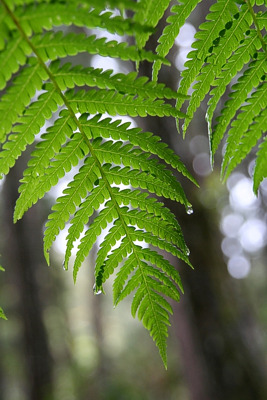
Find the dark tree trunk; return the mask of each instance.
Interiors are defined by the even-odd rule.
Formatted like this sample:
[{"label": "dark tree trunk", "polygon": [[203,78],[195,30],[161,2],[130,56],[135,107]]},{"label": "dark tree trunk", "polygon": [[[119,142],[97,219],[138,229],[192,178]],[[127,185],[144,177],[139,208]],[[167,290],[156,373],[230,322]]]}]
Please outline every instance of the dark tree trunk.
[{"label": "dark tree trunk", "polygon": [[53,363],[48,344],[48,341],[43,316],[43,306],[40,297],[40,282],[43,278],[43,274],[42,270],[46,267],[43,256],[42,243],[42,220],[39,208],[34,207],[26,213],[23,219],[13,225],[12,221],[15,202],[18,196],[18,181],[22,170],[20,161],[12,170],[6,179],[5,186],[3,191],[4,199],[3,206],[5,242],[4,244],[5,264],[9,270],[9,277],[14,280],[14,284],[18,293],[18,311],[21,321],[23,333],[22,341],[24,353],[24,365],[22,365],[28,380],[28,398],[31,400],[51,400],[53,397],[53,379],[52,375]]}]

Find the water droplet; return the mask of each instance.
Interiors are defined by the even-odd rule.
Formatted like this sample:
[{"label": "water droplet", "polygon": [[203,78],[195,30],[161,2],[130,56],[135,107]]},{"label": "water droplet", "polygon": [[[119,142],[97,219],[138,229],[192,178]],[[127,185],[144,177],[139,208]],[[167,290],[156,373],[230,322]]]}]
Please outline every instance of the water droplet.
[{"label": "water droplet", "polygon": [[65,272],[67,269],[65,263],[65,261],[64,260],[62,264],[62,268]]},{"label": "water droplet", "polygon": [[193,210],[192,206],[188,206],[186,211],[188,215],[189,215],[193,214]]},{"label": "water droplet", "polygon": [[190,251],[187,247],[186,251],[186,255],[189,256],[190,255]]},{"label": "water droplet", "polygon": [[102,290],[100,289],[97,290],[96,284],[95,283],[93,286],[93,291],[95,295],[98,295],[102,294]]}]

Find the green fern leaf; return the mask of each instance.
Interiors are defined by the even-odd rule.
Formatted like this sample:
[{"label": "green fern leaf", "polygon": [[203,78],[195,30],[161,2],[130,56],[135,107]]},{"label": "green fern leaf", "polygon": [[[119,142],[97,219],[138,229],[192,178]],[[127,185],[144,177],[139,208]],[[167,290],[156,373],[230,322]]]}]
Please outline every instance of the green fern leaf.
[{"label": "green fern leaf", "polygon": [[137,72],[132,72],[126,75],[121,73],[113,75],[113,71],[109,70],[95,69],[90,67],[88,68],[83,68],[80,66],[76,66],[72,68],[70,63],[66,63],[59,69],[60,62],[56,61],[51,64],[50,69],[58,84],[61,90],[65,90],[68,88],[72,88],[76,86],[83,86],[85,85],[93,87],[97,86],[101,89],[112,89],[125,94],[129,94],[138,95],[139,97],[155,99],[157,98],[176,99],[181,95],[162,84],[157,84],[153,82],[149,82],[147,77],[137,77]]},{"label": "green fern leaf", "polygon": [[[155,0],[141,0],[141,7],[137,11],[134,17],[135,21],[153,28],[158,24],[158,22],[162,17],[170,2],[170,0],[161,0],[160,2]],[[144,48],[145,45],[151,33],[152,32],[145,34],[136,34],[136,40],[137,44],[140,49]]]},{"label": "green fern leaf", "polygon": [[[232,15],[238,14],[238,9],[232,0],[219,0],[210,7],[210,12],[206,17],[206,22],[200,25],[199,30],[195,36],[196,40],[192,46],[196,49],[188,54],[189,59],[185,64],[186,68],[182,73],[182,79],[180,83],[179,90],[180,94],[187,94],[190,87],[194,82],[201,69],[205,59],[213,48],[213,40],[219,37],[219,33],[223,30],[228,22],[232,20]],[[182,101],[178,98],[177,103],[177,108],[180,109],[182,105]]]},{"label": "green fern leaf", "polygon": [[53,213],[49,217],[50,219],[46,225],[44,241],[44,250],[47,261],[49,261],[47,253],[60,230],[63,229],[71,214],[74,214],[77,206],[81,203],[81,199],[86,197],[87,193],[93,189],[94,183],[101,175],[92,157],[88,157],[78,173],[63,192],[64,196],[58,198],[56,203],[53,207]]},{"label": "green fern leaf", "polygon": [[241,108],[241,111],[233,122],[231,128],[228,133],[227,141],[227,145],[223,160],[222,171],[225,175],[224,179],[226,179],[235,167],[243,160],[244,154],[248,154],[252,147],[246,148],[242,147],[242,153],[240,150],[240,145],[242,142],[242,138],[244,134],[248,129],[254,118],[261,113],[261,111],[266,109],[267,104],[266,95],[266,84],[262,84],[252,95],[247,101],[248,104]]},{"label": "green fern leaf", "polygon": [[37,90],[41,90],[43,81],[48,78],[35,60],[31,58],[30,62],[33,66],[23,69],[19,75],[14,79],[13,84],[2,97],[0,104],[0,117],[2,122],[0,128],[0,140],[1,142],[5,141],[6,135],[11,131],[13,123],[18,122],[19,115],[20,117],[24,109],[30,102]]},{"label": "green fern leaf", "polygon": [[260,82],[262,77],[266,72],[266,59],[264,53],[259,52],[257,59],[251,62],[248,69],[244,73],[239,79],[237,83],[232,86],[231,98],[225,103],[225,106],[221,112],[221,115],[217,118],[218,122],[211,136],[211,144],[212,154],[214,154],[217,147],[222,138],[227,127],[233,117],[234,117],[235,113],[246,99],[248,95],[254,87],[257,87]]},{"label": "green fern leaf", "polygon": [[[33,179],[27,184],[26,188],[20,189],[21,195],[17,201],[14,216],[14,220],[16,221],[22,217],[25,211],[29,208],[45,195],[50,189],[58,183],[59,179],[63,178],[65,174],[78,164],[79,160],[82,160],[88,152],[88,148],[82,137],[77,137],[79,138],[73,139],[66,144],[56,156],[50,167],[45,170],[45,174],[43,176],[33,175]],[[26,176],[22,181],[22,185],[27,180]]]},{"label": "green fern leaf", "polygon": [[55,33],[49,32],[43,35],[35,35],[32,39],[33,46],[43,61],[54,60],[64,57],[77,55],[79,53],[86,52],[92,54],[98,54],[105,57],[106,56],[115,58],[119,58],[123,60],[139,61],[146,60],[152,62],[157,59],[161,59],[163,63],[168,65],[169,62],[150,52],[142,49],[138,51],[135,46],[130,46],[125,42],[118,43],[116,40],[109,41],[105,38],[101,38],[97,39],[95,35],[92,35],[87,37],[83,34],[78,34],[70,33],[65,35],[60,31]]},{"label": "green fern leaf", "polygon": [[[131,128],[129,123],[122,124],[120,120],[102,119],[102,114],[137,116],[173,116],[180,119],[187,117],[164,100],[181,98],[185,100],[188,96],[178,94],[161,84],[151,82],[145,77],[138,77],[136,73],[119,74],[92,68],[72,67],[62,59],[83,52],[127,60],[168,63],[164,58],[138,47],[101,38],[66,32],[66,28],[60,29],[61,25],[103,29],[107,32],[133,35],[136,39],[148,37],[169,4],[167,0],[154,7],[155,2],[147,0],[145,11],[140,3],[122,0],[121,7],[124,12],[125,7],[138,12],[132,19],[115,16],[113,11],[107,11],[105,7],[118,5],[115,0],[51,2],[24,0],[1,0],[1,10],[6,15],[5,21],[0,18],[0,30],[5,38],[0,43],[0,88],[8,87],[4,92],[0,106],[0,116],[6,119],[1,130],[2,150],[0,154],[0,174],[7,174],[20,155],[42,130],[45,124],[51,125],[42,135],[31,154],[22,179],[14,215],[15,221],[21,218],[27,209],[41,198],[71,170],[80,163],[80,168],[56,202],[48,218],[44,238],[44,253],[49,264],[48,253],[56,237],[70,220],[64,265],[67,270],[75,242],[80,240],[73,268],[74,281],[82,264],[104,229],[108,231],[97,253],[95,270],[96,288],[101,288],[114,269],[126,265],[126,272],[121,273],[114,283],[114,300],[117,304],[122,298],[136,290],[143,293],[139,301],[134,300],[133,312],[137,314],[154,339],[166,365],[166,339],[171,307],[164,296],[178,300],[182,289],[180,277],[175,268],[159,254],[150,248],[143,248],[138,243],[143,242],[155,249],[164,250],[191,266],[188,257],[189,252],[184,240],[180,226],[173,215],[157,197],[162,197],[180,202],[188,209],[190,205],[181,186],[176,177],[176,171],[195,181],[178,157],[156,136],[149,132],[143,132],[138,128]],[[35,100],[41,89],[42,94]],[[17,93],[19,101],[15,102]]]},{"label": "green fern leaf", "polygon": [[206,115],[206,119],[208,124],[208,129],[210,137],[212,133],[212,120],[216,107],[222,96],[226,90],[227,86],[231,81],[244,66],[246,64],[250,61],[255,52],[261,48],[261,44],[257,34],[255,31],[251,31],[249,35],[244,40],[225,65],[223,66],[221,71],[217,78],[213,83],[214,89],[212,89],[210,93],[211,97],[208,103],[208,107]]},{"label": "green fern leaf", "polygon": [[[266,131],[267,121],[267,113],[264,108],[255,118],[252,123],[247,131],[246,131],[241,140],[238,147],[238,155],[236,152],[231,160],[230,160],[228,168],[229,169],[233,170],[239,162],[240,162],[244,159],[251,150],[257,143]],[[255,194],[258,189],[255,185]],[[261,180],[264,178],[262,176]]]},{"label": "green fern leaf", "polygon": [[0,88],[1,90],[5,88],[8,81],[11,78],[12,74],[18,71],[21,65],[25,65],[27,60],[27,56],[31,54],[32,50],[27,43],[21,36],[17,35],[14,39],[9,40],[5,48],[0,55]]},{"label": "green fern leaf", "polygon": [[0,51],[2,51],[5,47],[5,45],[8,39],[10,34],[8,26],[12,22],[6,12],[6,11],[1,3],[0,6]]},{"label": "green fern leaf", "polygon": [[80,27],[85,27],[91,29],[99,27],[108,31],[111,33],[116,33],[122,35],[126,34],[130,35],[136,32],[141,33],[148,30],[147,27],[143,27],[139,24],[135,23],[130,19],[125,19],[120,16],[114,16],[112,12],[107,11],[101,14],[87,3],[82,4],[80,3],[58,3],[44,3],[29,5],[25,11],[25,7],[17,8],[15,15],[19,19],[22,28],[29,37],[34,33],[41,33],[43,29],[50,30],[55,26],[68,25],[74,25]]},{"label": "green fern leaf", "polygon": [[210,90],[210,88],[216,76],[219,76],[222,68],[226,63],[227,60],[238,47],[240,42],[244,38],[244,34],[249,28],[252,23],[252,17],[247,6],[246,6],[241,9],[237,19],[234,19],[233,22],[226,24],[226,28],[222,31],[221,35],[213,41],[213,48],[212,53],[206,60],[207,64],[203,67],[201,72],[197,78],[198,82],[192,87],[195,89],[191,97],[187,111],[188,116],[185,120],[183,128],[185,132],[195,112],[206,95]]},{"label": "green fern leaf", "polygon": [[79,249],[76,256],[73,268],[73,273],[74,281],[76,281],[78,271],[82,263],[89,253],[102,231],[102,230],[106,228],[108,223],[114,219],[118,217],[116,209],[116,204],[109,201],[105,205],[105,207],[94,220],[90,226],[85,233],[78,247]]},{"label": "green fern leaf", "polygon": [[257,17],[257,21],[259,26],[259,29],[262,30],[267,28],[267,11],[263,13],[258,13]]},{"label": "green fern leaf", "polygon": [[[184,4],[174,5],[169,12],[173,13],[167,18],[167,24],[164,29],[162,34],[158,40],[159,44],[156,49],[157,54],[164,58],[168,54],[174,43],[179,33],[180,29],[184,24],[186,19],[191,13],[197,5],[201,0],[183,0],[179,2]],[[157,79],[158,73],[161,67],[162,61],[158,60],[154,62],[153,69],[153,80],[156,81]]]},{"label": "green fern leaf", "polygon": [[130,142],[134,145],[139,147],[144,151],[148,151],[152,154],[156,155],[179,172],[180,172],[198,186],[197,182],[185,167],[178,157],[166,144],[161,141],[160,137],[153,135],[149,132],[142,132],[139,128],[127,129],[130,125],[130,123],[125,123],[120,125],[121,121],[120,120],[112,121],[108,118],[100,121],[100,115],[88,120],[86,115],[84,115],[81,121],[82,128],[87,128],[95,138],[99,137],[110,138],[114,140],[125,140]]},{"label": "green fern leaf", "polygon": [[55,89],[51,86],[46,85],[47,92],[40,95],[38,100],[31,105],[22,117],[20,117],[18,121],[19,125],[13,128],[13,133],[8,137],[8,141],[4,143],[0,156],[0,169],[3,174],[7,174],[10,168],[14,165],[16,160],[25,149],[27,145],[33,143],[35,136],[39,131],[45,122],[45,118],[48,119],[51,117],[53,111],[57,110],[58,105],[62,105],[62,100]]},{"label": "green fern leaf", "polygon": [[87,92],[83,91],[80,91],[75,95],[72,90],[66,93],[66,97],[74,112],[86,113],[87,112],[91,114],[102,113],[107,113],[112,116],[121,115],[128,115],[134,117],[139,116],[144,117],[148,115],[154,116],[157,115],[162,117],[167,116],[184,117],[185,115],[168,104],[167,104],[162,100],[157,100],[138,98],[131,95],[125,95],[109,90],[110,91],[98,89],[100,90],[91,90]]},{"label": "green fern leaf", "polygon": [[68,231],[67,240],[67,244],[64,262],[64,268],[67,270],[73,247],[75,241],[79,239],[84,229],[84,227],[88,222],[89,218],[93,215],[93,213],[99,209],[101,204],[103,204],[105,200],[109,198],[109,193],[102,179],[98,186],[93,188],[90,194],[85,201],[81,203],[78,209],[70,223],[71,225]]}]

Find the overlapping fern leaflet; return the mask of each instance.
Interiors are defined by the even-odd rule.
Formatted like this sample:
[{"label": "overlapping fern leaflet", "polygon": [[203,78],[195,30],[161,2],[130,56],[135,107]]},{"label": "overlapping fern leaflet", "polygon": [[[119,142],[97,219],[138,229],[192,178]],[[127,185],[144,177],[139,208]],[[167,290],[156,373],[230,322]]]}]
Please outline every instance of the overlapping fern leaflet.
[{"label": "overlapping fern leaflet", "polygon": [[[259,126],[258,118],[261,114],[260,122],[264,121],[267,110],[266,103],[267,94],[265,81],[267,64],[266,45],[266,18],[263,13],[264,7],[260,9],[256,6],[264,5],[263,1],[246,0],[237,2],[232,0],[218,0],[211,7],[204,23],[200,25],[199,30],[195,36],[196,40],[193,44],[194,50],[189,53],[178,91],[178,93],[186,95],[191,87],[193,91],[187,107],[187,116],[182,127],[185,132],[197,109],[206,96],[209,95],[208,107],[206,116],[210,138],[211,154],[212,162],[216,151],[225,134],[229,130],[227,145],[222,167],[222,176],[228,177],[230,173],[252,149],[266,132],[266,126],[262,122]],[[229,100],[219,107],[223,95],[229,91]],[[183,101],[181,97],[177,101],[177,107],[181,108]],[[257,157],[262,157],[265,149],[263,145]],[[219,114],[217,122],[214,126],[212,122],[214,116]],[[239,73],[238,82],[229,86]],[[262,175],[256,182],[262,181],[267,175]],[[258,183],[254,182],[254,190],[258,190]],[[156,66],[160,61],[155,61]],[[266,172],[261,168],[262,173]],[[260,160],[257,165],[261,164]]]},{"label": "overlapping fern leaflet", "polygon": [[[174,43],[176,38],[178,35],[181,28],[184,24],[187,18],[195,8],[202,0],[184,0],[179,2],[183,4],[174,5],[170,10],[171,14],[166,21],[167,23],[164,29],[162,34],[158,40],[159,44],[156,49],[157,54],[164,58],[168,54]],[[160,60],[155,60],[153,67],[153,80],[157,80],[158,73],[161,67],[162,63]]]},{"label": "overlapping fern leaflet", "polygon": [[[53,207],[45,231],[44,246],[45,256],[49,264],[49,250],[58,234],[70,220],[64,266],[67,270],[75,241],[79,239],[80,243],[74,263],[74,280],[82,263],[103,231],[108,229],[97,255],[95,271],[96,279],[96,291],[103,290],[103,285],[117,267],[118,271],[114,284],[114,300],[116,304],[135,290],[132,308],[133,315],[137,314],[156,342],[165,365],[166,361],[166,339],[171,307],[164,296],[177,300],[182,287],[179,275],[175,268],[155,250],[160,249],[167,251],[190,265],[187,248],[179,225],[173,215],[158,198],[165,198],[180,202],[188,209],[190,205],[176,176],[177,171],[195,182],[178,157],[157,136],[108,117],[103,118],[103,114],[137,116],[144,117],[148,115],[186,117],[176,108],[171,106],[165,99],[176,99],[181,96],[163,85],[148,81],[146,77],[138,77],[136,73],[118,74],[90,67],[72,66],[71,57],[83,52],[138,62],[144,60],[166,62],[163,57],[144,50],[141,45],[148,36],[167,6],[166,0],[153,16],[149,10],[156,9],[154,1],[147,1],[144,16],[137,2],[126,0],[120,1],[120,7],[137,13],[133,19],[128,19],[111,9],[117,6],[117,1],[78,1],[62,2],[6,0],[0,2],[0,32],[4,33],[0,44],[0,87],[3,91],[0,107],[1,124],[0,135],[2,146],[0,154],[0,174],[7,174],[28,145],[32,144],[38,134],[42,133],[23,174],[14,215],[15,222],[70,171],[78,166],[74,176]],[[136,36],[139,47],[95,36],[90,30],[99,27],[110,33]],[[68,31],[69,24],[81,28],[87,33],[72,33]],[[44,132],[43,125],[52,118],[50,125]]]}]

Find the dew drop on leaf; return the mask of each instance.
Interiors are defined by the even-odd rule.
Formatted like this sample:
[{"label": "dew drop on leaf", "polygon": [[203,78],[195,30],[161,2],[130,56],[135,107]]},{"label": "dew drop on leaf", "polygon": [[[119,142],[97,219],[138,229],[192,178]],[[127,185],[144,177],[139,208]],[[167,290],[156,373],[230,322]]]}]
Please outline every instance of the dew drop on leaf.
[{"label": "dew drop on leaf", "polygon": [[188,215],[194,214],[193,213],[193,209],[190,205],[189,208],[188,206],[186,211]]},{"label": "dew drop on leaf", "polygon": [[93,287],[93,291],[95,295],[99,295],[102,294],[102,290],[98,289],[97,291],[96,284],[94,284]]}]

